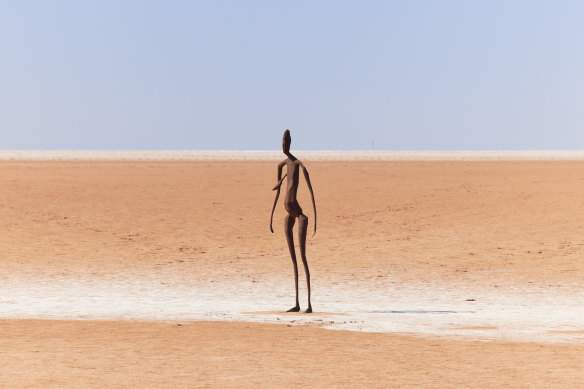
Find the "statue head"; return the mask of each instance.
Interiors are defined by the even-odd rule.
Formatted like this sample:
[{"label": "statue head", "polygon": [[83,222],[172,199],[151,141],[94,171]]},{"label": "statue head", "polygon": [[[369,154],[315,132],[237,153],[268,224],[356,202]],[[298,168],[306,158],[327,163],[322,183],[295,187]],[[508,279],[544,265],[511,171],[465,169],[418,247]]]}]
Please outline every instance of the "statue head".
[{"label": "statue head", "polygon": [[288,154],[290,150],[291,138],[290,132],[287,128],[284,133],[283,138],[282,146],[284,154]]}]

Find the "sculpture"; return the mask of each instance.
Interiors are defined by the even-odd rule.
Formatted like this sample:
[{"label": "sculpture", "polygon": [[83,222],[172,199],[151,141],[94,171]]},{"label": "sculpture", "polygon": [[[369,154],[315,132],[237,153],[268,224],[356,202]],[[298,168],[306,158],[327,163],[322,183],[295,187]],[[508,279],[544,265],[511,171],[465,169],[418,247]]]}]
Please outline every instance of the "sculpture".
[{"label": "sculpture", "polygon": [[[316,209],[314,196],[308,172],[303,163],[290,153],[291,136],[288,128],[284,133],[282,146],[283,152],[288,158],[278,164],[277,176],[278,182],[272,190],[277,190],[273,206],[270,221],[270,229],[272,233],[274,232],[272,227],[273,215],[280,193],[280,187],[287,176],[287,181],[285,201],[284,205],[288,214],[285,219],[285,230],[287,242],[294,268],[296,299],[296,305],[286,312],[296,312],[300,311],[298,292],[298,269],[293,236],[293,227],[297,217],[299,222],[298,229],[298,233],[300,253],[303,263],[306,276],[308,296],[308,307],[304,313],[312,313],[310,275],[306,255],[306,238],[308,222],[308,217],[304,215],[300,206],[297,200],[297,191],[299,183],[299,170],[302,169],[307,184],[311,195],[315,219],[313,237],[316,232]],[[286,174],[282,177],[282,170],[285,164],[287,168]]]}]

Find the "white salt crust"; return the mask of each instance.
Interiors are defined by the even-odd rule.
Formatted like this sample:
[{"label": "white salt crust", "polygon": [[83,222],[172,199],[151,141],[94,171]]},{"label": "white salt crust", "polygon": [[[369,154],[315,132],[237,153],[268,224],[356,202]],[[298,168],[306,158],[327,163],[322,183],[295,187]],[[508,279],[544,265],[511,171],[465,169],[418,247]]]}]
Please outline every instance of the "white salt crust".
[{"label": "white salt crust", "polygon": [[[450,285],[438,283],[402,284],[373,280],[344,280],[340,283],[317,279],[313,284],[313,314],[283,314],[294,303],[293,280],[276,277],[269,280],[211,280],[195,284],[152,274],[145,278],[143,274],[121,274],[95,278],[90,277],[42,276],[34,277],[4,273],[0,277],[0,318],[84,320],[130,320],[186,323],[199,320],[240,321],[318,326],[331,329],[389,333],[410,333],[432,338],[584,343],[584,288],[576,285],[550,287],[520,286],[497,287],[482,285],[457,288]],[[305,290],[301,289],[301,307],[305,307]]]}]

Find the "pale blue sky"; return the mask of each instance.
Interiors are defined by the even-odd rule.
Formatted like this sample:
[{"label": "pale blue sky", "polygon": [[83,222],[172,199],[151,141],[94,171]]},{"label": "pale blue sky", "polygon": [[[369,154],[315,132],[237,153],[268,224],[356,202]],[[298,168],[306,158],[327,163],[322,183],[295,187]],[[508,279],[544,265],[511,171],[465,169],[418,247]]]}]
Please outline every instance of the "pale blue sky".
[{"label": "pale blue sky", "polygon": [[279,149],[284,128],[292,130],[292,149],[371,149],[410,150],[584,149],[584,1],[491,0],[487,1],[220,1],[79,1],[18,1],[0,0],[0,149]]}]

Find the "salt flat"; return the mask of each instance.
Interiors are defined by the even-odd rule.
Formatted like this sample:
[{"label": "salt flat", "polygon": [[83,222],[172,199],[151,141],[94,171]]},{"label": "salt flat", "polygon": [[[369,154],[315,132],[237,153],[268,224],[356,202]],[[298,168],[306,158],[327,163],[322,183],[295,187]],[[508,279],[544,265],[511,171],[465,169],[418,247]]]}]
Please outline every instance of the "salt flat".
[{"label": "salt flat", "polygon": [[503,288],[499,289],[480,287],[457,289],[449,284],[439,284],[367,285],[354,281],[334,286],[325,281],[318,282],[313,300],[314,314],[288,314],[283,312],[291,303],[292,284],[288,290],[281,287],[287,280],[259,280],[255,283],[239,282],[228,279],[197,285],[185,285],[179,281],[166,278],[141,279],[139,274],[124,274],[97,279],[81,278],[38,277],[29,279],[11,278],[5,274],[0,285],[0,318],[9,319],[96,320],[132,320],[168,322],[181,322],[217,320],[224,321],[249,321],[263,323],[305,325],[342,330],[390,333],[409,333],[433,338],[535,342],[584,342],[584,314],[584,287],[570,285],[563,288]]},{"label": "salt flat", "polygon": [[[411,371],[418,372],[420,386],[516,387],[518,382],[533,387],[576,387],[582,380],[584,253],[584,171],[581,159],[477,160],[352,160],[313,159],[300,155],[310,172],[318,210],[318,231],[306,244],[312,278],[314,315],[284,313],[294,302],[293,273],[283,231],[284,211],[280,202],[274,216],[274,235],[268,230],[277,159],[238,160],[138,159],[9,159],[0,161],[0,322],[3,372],[0,387],[26,382],[40,386],[139,386],[154,382],[173,387],[237,379],[250,387],[269,382],[275,371],[288,382],[315,376],[332,386],[353,386],[384,382],[411,387]],[[301,183],[298,200],[312,223],[314,217],[305,185]],[[307,306],[304,284],[301,278],[300,306]],[[341,365],[351,378],[338,372]]]}]

